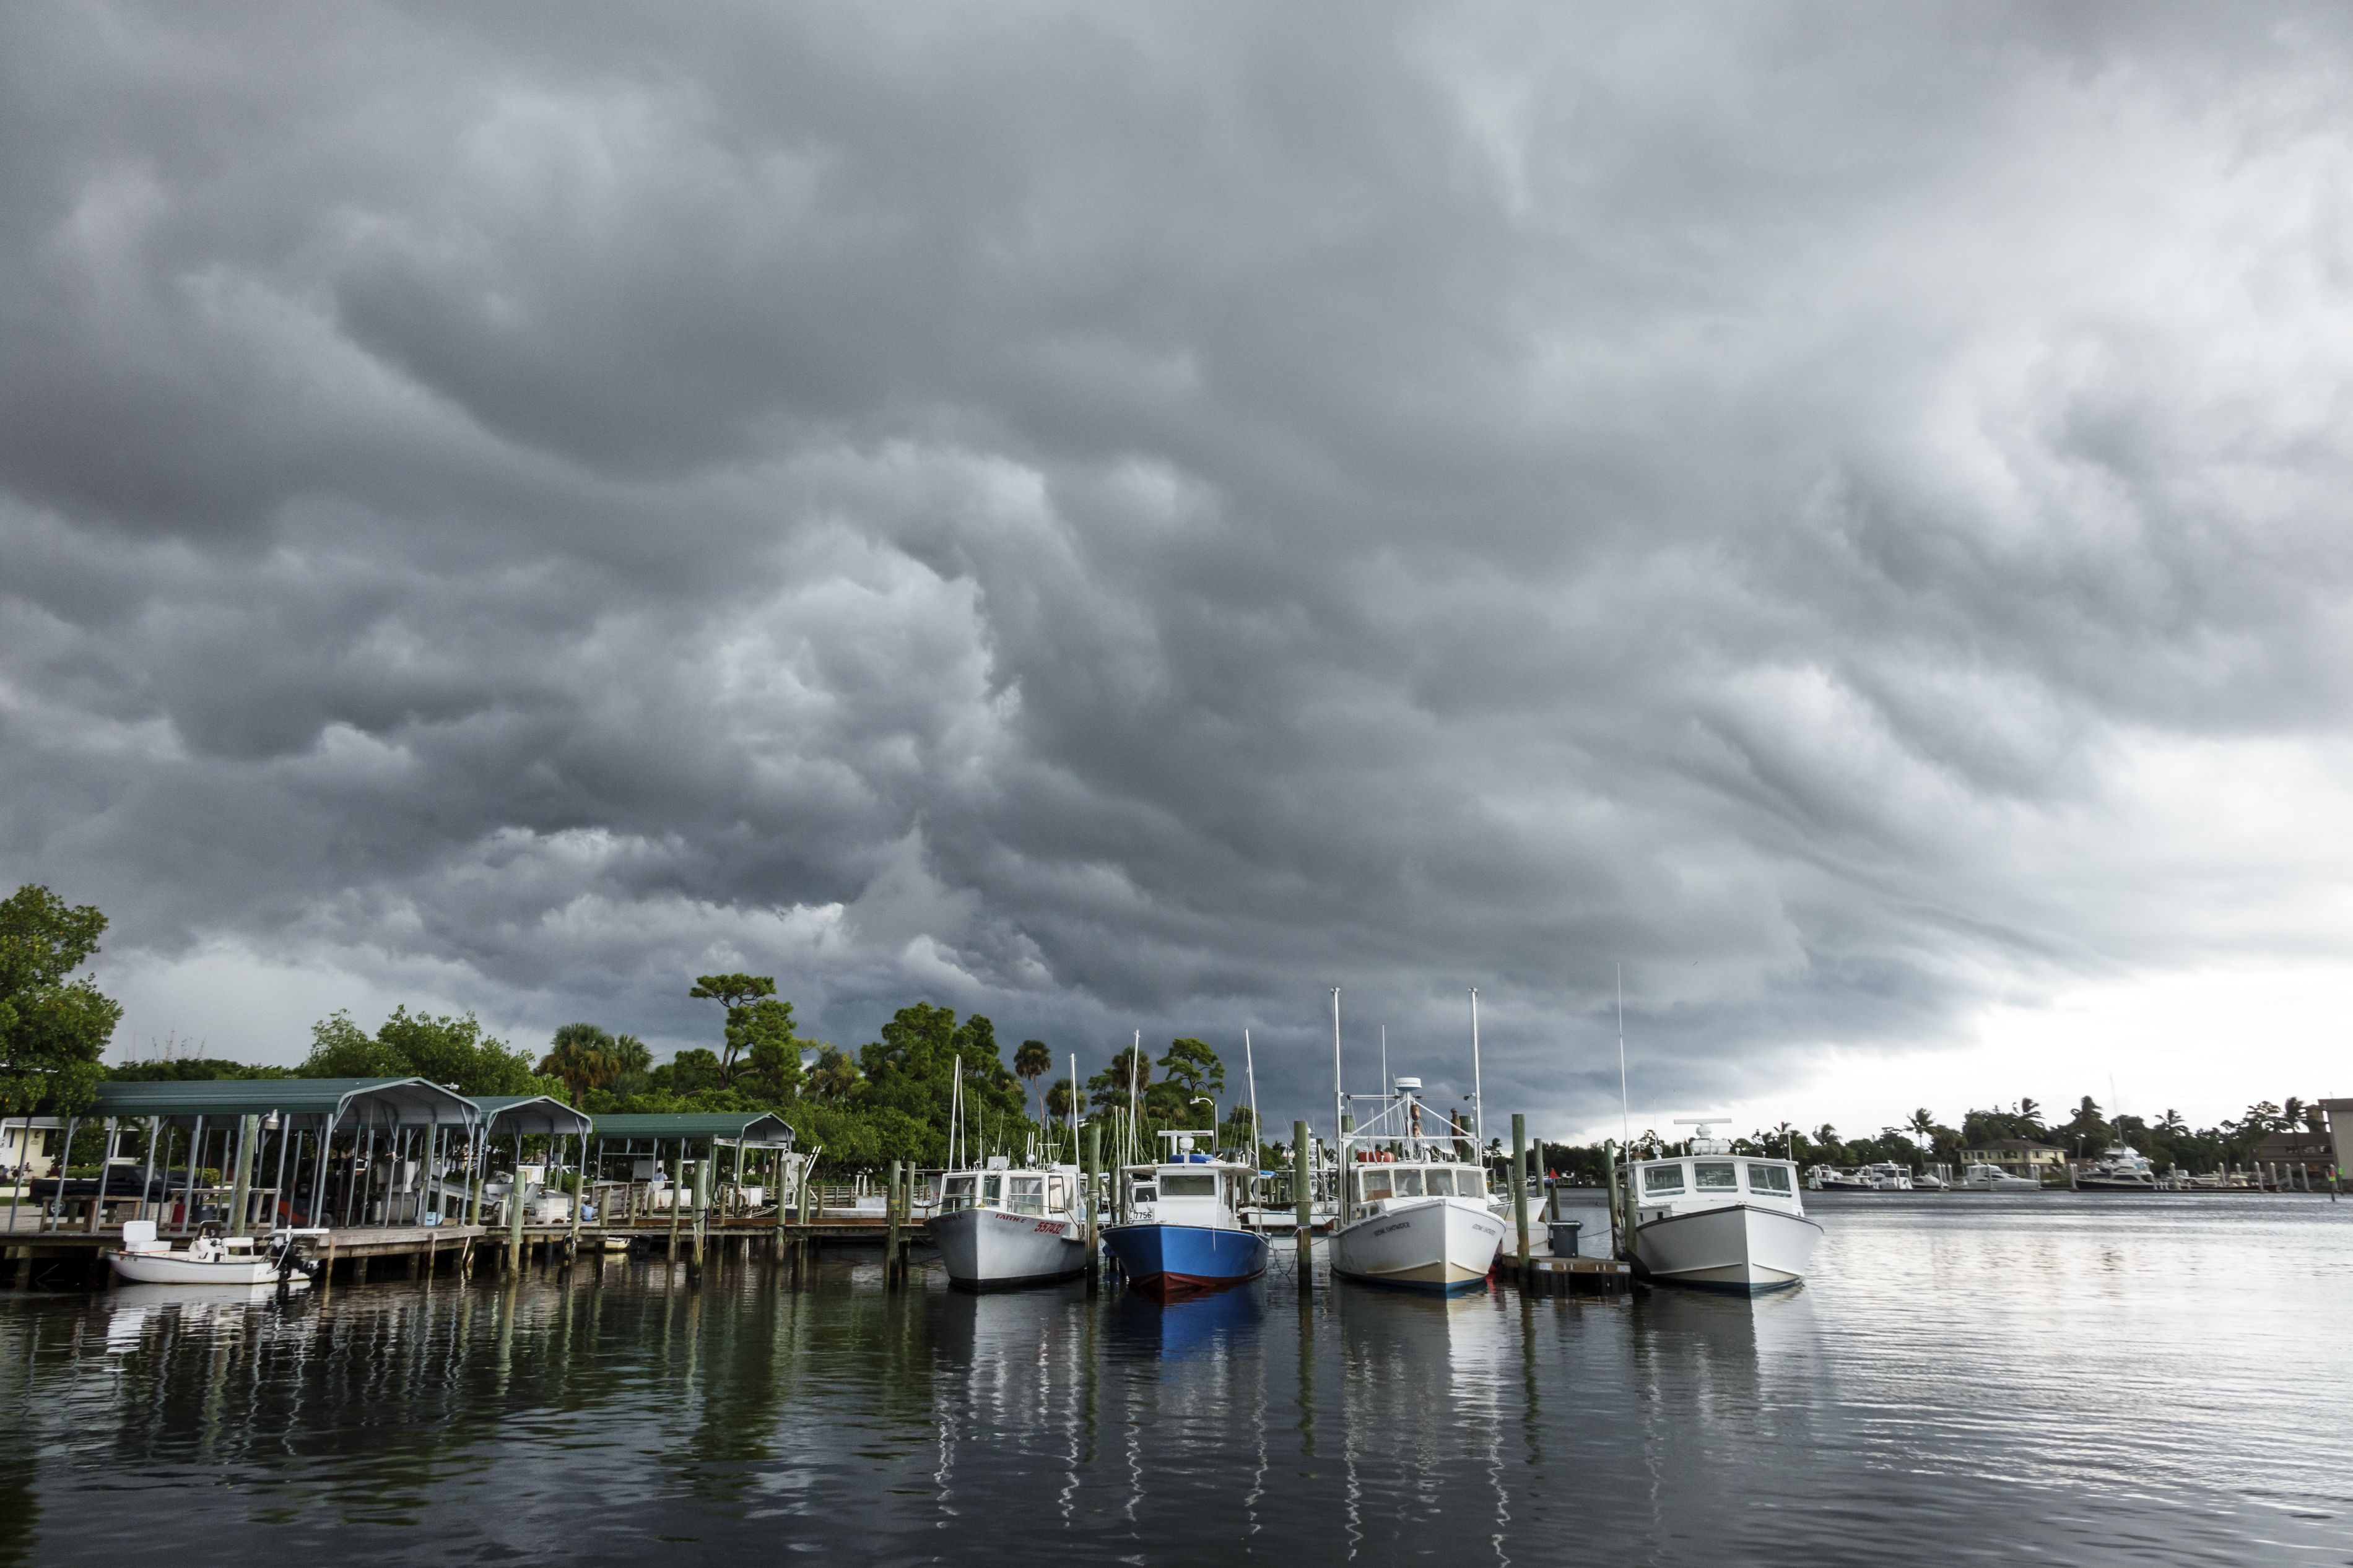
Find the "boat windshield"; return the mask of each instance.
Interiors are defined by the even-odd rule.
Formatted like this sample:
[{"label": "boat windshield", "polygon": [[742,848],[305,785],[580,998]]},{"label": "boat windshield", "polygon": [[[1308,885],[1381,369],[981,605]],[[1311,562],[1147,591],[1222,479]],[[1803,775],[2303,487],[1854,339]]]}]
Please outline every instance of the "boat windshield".
[{"label": "boat windshield", "polygon": [[1681,1193],[1684,1186],[1683,1166],[1679,1163],[1646,1166],[1643,1171],[1643,1189],[1646,1194]]},{"label": "boat windshield", "polygon": [[970,1175],[948,1176],[944,1182],[940,1208],[944,1214],[973,1206],[976,1178]]},{"label": "boat windshield", "polygon": [[1014,1213],[1031,1215],[1041,1215],[1044,1212],[1044,1178],[1040,1176],[1017,1176],[1009,1180],[1010,1194],[1008,1205]]},{"label": "boat windshield", "polygon": [[1158,1181],[1163,1195],[1170,1197],[1213,1197],[1216,1194],[1216,1176],[1207,1173],[1164,1173]]},{"label": "boat windshield", "polygon": [[982,1201],[985,1205],[993,1207],[1000,1205],[1002,1201],[1002,1176],[991,1173],[983,1178]]},{"label": "boat windshield", "polygon": [[1418,1169],[1398,1169],[1395,1173],[1396,1194],[1399,1197],[1419,1197],[1423,1195],[1423,1172]]},{"label": "boat windshield", "polygon": [[1738,1184],[1735,1164],[1728,1161],[1700,1161],[1695,1163],[1696,1187],[1703,1190],[1736,1190]]},{"label": "boat windshield", "polygon": [[1788,1169],[1780,1165],[1751,1163],[1747,1167],[1748,1184],[1752,1192],[1789,1194],[1792,1190]]},{"label": "boat windshield", "polygon": [[1476,1199],[1484,1197],[1482,1173],[1473,1169],[1459,1169],[1453,1173],[1458,1195]]},{"label": "boat windshield", "polygon": [[1368,1169],[1362,1172],[1362,1199],[1366,1202],[1388,1198],[1392,1195],[1391,1171]]}]

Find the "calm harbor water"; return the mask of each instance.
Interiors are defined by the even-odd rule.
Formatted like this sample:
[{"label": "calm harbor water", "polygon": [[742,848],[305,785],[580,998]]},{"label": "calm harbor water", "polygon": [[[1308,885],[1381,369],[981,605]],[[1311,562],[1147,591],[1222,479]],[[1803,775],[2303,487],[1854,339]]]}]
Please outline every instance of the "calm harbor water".
[{"label": "calm harbor water", "polygon": [[1449,1303],[1273,1277],[1249,1289],[1165,1308],[1113,1288],[1091,1301],[1079,1288],[974,1298],[929,1284],[885,1294],[876,1257],[832,1256],[798,1291],[761,1267],[716,1268],[691,1290],[681,1270],[621,1261],[522,1280],[338,1286],[327,1300],[195,1301],[150,1287],[89,1295],[0,1294],[0,1392],[10,1436],[0,1481],[0,1563],[757,1561],[804,1552],[875,1562],[1278,1560],[1837,1563],[2353,1562],[2353,1205],[2300,1196],[2048,1196],[1833,1197],[1811,1205],[1828,1233],[1807,1287],[1757,1301],[1664,1290],[1625,1301],[1523,1298],[1507,1289]]}]

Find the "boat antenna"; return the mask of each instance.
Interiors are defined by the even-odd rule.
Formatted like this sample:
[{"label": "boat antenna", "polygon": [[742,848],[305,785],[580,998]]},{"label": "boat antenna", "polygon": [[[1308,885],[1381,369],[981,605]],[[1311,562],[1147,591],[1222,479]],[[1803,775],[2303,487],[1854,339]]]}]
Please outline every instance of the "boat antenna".
[{"label": "boat antenna", "polygon": [[1621,1070],[1621,1134],[1624,1141],[1620,1147],[1630,1147],[1630,1112],[1627,1084],[1627,1072],[1623,1017],[1622,961],[1616,965],[1616,979],[1619,1048]]},{"label": "boat antenna", "polygon": [[1392,1084],[1388,1068],[1386,1037],[1386,1025],[1379,1027],[1380,1055],[1382,1072],[1382,1092],[1385,1098],[1392,1092]]},{"label": "boat antenna", "polygon": [[1483,1100],[1481,1074],[1478,1016],[1478,992],[1475,987],[1470,989],[1471,1020],[1471,1037],[1473,1074],[1473,1141],[1477,1147],[1479,1160],[1483,1163],[1485,1145],[1483,1136]]},{"label": "boat antenna", "polygon": [[1252,1134],[1252,1148],[1250,1152],[1250,1164],[1255,1170],[1261,1156],[1262,1134],[1255,1087],[1254,1068],[1250,1031],[1246,1026],[1245,1043],[1246,1079],[1249,1086]]}]

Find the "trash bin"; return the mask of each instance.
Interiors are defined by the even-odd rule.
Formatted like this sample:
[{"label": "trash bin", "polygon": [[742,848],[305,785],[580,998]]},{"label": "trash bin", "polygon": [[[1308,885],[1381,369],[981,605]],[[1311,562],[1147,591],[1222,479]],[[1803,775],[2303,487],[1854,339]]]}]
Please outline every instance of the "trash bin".
[{"label": "trash bin", "polygon": [[1579,1256],[1579,1236],[1583,1222],[1576,1220],[1555,1220],[1547,1223],[1548,1239],[1553,1256],[1562,1258],[1574,1258]]}]

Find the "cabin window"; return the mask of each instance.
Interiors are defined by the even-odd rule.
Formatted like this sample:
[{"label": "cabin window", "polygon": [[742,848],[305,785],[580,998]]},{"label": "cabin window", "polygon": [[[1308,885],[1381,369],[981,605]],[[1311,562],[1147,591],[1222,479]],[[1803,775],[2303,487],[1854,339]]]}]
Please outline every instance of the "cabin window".
[{"label": "cabin window", "polygon": [[968,1175],[949,1177],[945,1179],[941,1207],[948,1213],[973,1206],[976,1178]]},{"label": "cabin window", "polygon": [[1417,1169],[1400,1169],[1395,1173],[1397,1196],[1401,1198],[1423,1196],[1423,1172]]},{"label": "cabin window", "polygon": [[1009,1179],[1010,1195],[1008,1206],[1015,1213],[1032,1215],[1042,1215],[1044,1209],[1044,1178],[1035,1176],[1017,1176]]},{"label": "cabin window", "polygon": [[1156,1202],[1156,1188],[1149,1182],[1139,1182],[1133,1184],[1132,1190],[1134,1202],[1139,1205],[1147,1205]]},{"label": "cabin window", "polygon": [[1434,1169],[1425,1173],[1426,1193],[1432,1196],[1452,1196],[1454,1192],[1454,1178],[1451,1173],[1440,1169]]},{"label": "cabin window", "polygon": [[1392,1194],[1390,1172],[1386,1170],[1367,1170],[1362,1175],[1362,1196],[1364,1201],[1370,1202],[1389,1197]]},{"label": "cabin window", "polygon": [[1736,1190],[1738,1184],[1736,1165],[1730,1162],[1702,1161],[1695,1163],[1696,1187],[1704,1190]]},{"label": "cabin window", "polygon": [[1169,1173],[1160,1176],[1160,1185],[1164,1194],[1172,1197],[1210,1197],[1216,1194],[1216,1176],[1205,1173]]},{"label": "cabin window", "polygon": [[999,1206],[1002,1199],[1002,1177],[992,1173],[983,1179],[982,1202],[988,1206]]},{"label": "cabin window", "polygon": [[1750,1163],[1747,1167],[1747,1179],[1751,1192],[1789,1194],[1792,1190],[1789,1172],[1786,1167],[1771,1164]]},{"label": "cabin window", "polygon": [[1682,1164],[1673,1164],[1645,1167],[1643,1171],[1643,1189],[1646,1194],[1672,1193],[1681,1193],[1683,1189],[1683,1177]]},{"label": "cabin window", "polygon": [[1472,1169],[1464,1169],[1456,1171],[1454,1176],[1458,1194],[1464,1197],[1478,1199],[1484,1197],[1482,1176],[1481,1172]]}]

